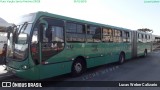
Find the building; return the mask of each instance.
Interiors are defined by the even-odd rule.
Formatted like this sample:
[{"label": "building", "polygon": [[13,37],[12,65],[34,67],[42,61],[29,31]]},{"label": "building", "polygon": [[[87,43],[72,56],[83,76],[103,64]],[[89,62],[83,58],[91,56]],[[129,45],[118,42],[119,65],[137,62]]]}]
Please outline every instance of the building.
[{"label": "building", "polygon": [[12,25],[0,17],[0,32],[5,32],[6,28],[7,27]]},{"label": "building", "polygon": [[6,29],[7,27],[13,25],[9,23],[8,22],[1,18],[0,19],[0,54],[2,54],[3,45],[6,43],[7,43],[7,36]]}]

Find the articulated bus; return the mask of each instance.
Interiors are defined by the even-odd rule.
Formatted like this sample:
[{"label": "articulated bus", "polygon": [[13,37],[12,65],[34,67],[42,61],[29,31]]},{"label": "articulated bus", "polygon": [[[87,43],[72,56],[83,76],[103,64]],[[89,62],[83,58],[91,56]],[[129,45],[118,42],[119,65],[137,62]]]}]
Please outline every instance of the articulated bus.
[{"label": "articulated bus", "polygon": [[148,33],[131,30],[123,28],[91,22],[72,18],[67,17],[53,14],[46,12],[36,12],[23,16],[14,27],[13,32],[8,34],[8,44],[6,60],[7,62],[6,66],[8,71],[10,71],[16,75],[23,78],[33,80],[38,80],[52,77],[64,74],[71,73],[74,75],[79,75],[83,73],[87,68],[89,68],[101,65],[115,62],[119,62],[121,64],[126,60],[136,57],[141,56],[147,56],[147,52],[151,52],[151,44],[152,46],[151,39],[152,35]]}]

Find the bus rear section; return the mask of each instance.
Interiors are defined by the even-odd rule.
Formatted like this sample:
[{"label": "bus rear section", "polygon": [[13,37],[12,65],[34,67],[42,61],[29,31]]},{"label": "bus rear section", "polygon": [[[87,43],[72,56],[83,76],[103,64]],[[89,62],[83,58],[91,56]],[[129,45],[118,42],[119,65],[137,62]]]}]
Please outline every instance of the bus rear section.
[{"label": "bus rear section", "polygon": [[132,31],[132,55],[133,59],[135,57],[143,56],[147,56],[148,53],[151,52],[152,46],[152,39],[151,41],[152,34],[151,34],[144,32],[136,31]]}]

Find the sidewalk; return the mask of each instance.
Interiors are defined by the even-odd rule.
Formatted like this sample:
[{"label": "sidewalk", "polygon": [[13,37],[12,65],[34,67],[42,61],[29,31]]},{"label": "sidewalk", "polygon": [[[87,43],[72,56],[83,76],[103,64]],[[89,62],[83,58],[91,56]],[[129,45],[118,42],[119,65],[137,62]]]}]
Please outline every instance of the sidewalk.
[{"label": "sidewalk", "polygon": [[5,65],[0,65],[0,81],[7,78],[11,76],[13,76],[13,74],[6,71],[5,69]]},{"label": "sidewalk", "polygon": [[[5,69],[6,66],[4,65],[0,65],[0,79],[3,75],[4,77],[7,72]],[[2,62],[2,58],[0,53],[0,59]]]},{"label": "sidewalk", "polygon": [[0,75],[6,73],[8,72],[5,70],[6,65],[5,67],[5,65],[0,65]]},{"label": "sidewalk", "polygon": [[0,53],[0,81],[5,79],[11,76],[13,76],[13,74],[9,72],[6,70],[5,71],[6,66],[4,65],[2,65],[2,60],[3,62],[2,58],[3,59]]}]

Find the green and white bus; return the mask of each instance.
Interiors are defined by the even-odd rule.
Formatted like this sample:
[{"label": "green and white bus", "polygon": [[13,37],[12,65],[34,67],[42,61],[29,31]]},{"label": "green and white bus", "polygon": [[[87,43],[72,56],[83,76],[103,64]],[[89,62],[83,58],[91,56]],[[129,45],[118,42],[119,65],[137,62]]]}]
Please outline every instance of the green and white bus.
[{"label": "green and white bus", "polygon": [[48,78],[68,73],[72,73],[74,75],[79,75],[84,72],[88,68],[89,68],[101,65],[115,62],[119,62],[121,64],[126,60],[139,56],[146,56],[151,50],[151,34],[142,32],[135,31],[123,28],[91,22],[72,18],[67,17],[53,14],[45,12],[38,12],[32,13],[21,17],[20,21],[16,25],[12,33],[8,34],[8,40],[7,59],[6,57],[7,63],[7,69],[12,72],[16,75],[20,77],[32,80],[36,80]]}]

